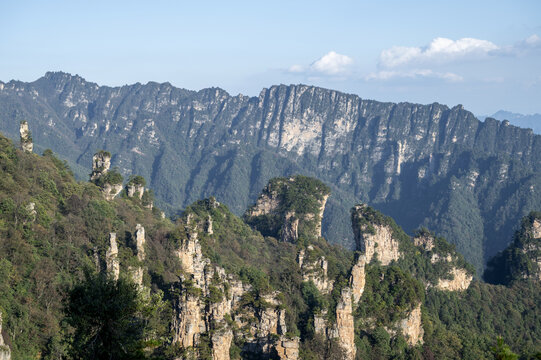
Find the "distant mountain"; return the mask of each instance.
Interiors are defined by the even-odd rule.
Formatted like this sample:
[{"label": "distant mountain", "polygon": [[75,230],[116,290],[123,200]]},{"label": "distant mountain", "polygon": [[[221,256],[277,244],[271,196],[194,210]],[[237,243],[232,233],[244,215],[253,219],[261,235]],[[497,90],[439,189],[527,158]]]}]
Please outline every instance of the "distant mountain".
[{"label": "distant mountain", "polygon": [[529,128],[533,130],[537,134],[541,134],[541,114],[535,113],[537,114],[522,115],[524,114],[515,113],[503,110],[499,110],[499,111],[489,116],[479,116],[478,118],[481,120],[485,120],[485,118],[490,117],[501,121],[508,120],[512,124],[524,128]]},{"label": "distant mountain", "polygon": [[357,96],[306,85],[274,86],[262,90],[258,97],[232,96],[218,87],[194,91],[176,88],[168,83],[135,84],[112,88],[89,82],[78,76],[58,72],[50,73],[31,83],[12,81],[0,84],[0,130],[18,140],[20,120],[27,119],[34,137],[36,153],[50,148],[70,163],[80,178],[88,178],[92,155],[101,148],[112,153],[112,165],[117,166],[124,175],[139,174],[145,177],[156,193],[157,205],[174,215],[198,199],[214,196],[239,216],[253,202],[270,178],[298,174],[316,177],[330,186],[331,190],[323,218],[322,233],[328,240],[353,248],[353,234],[348,223],[350,207],[360,200],[392,216],[408,232],[423,226],[448,238],[480,272],[485,260],[505,248],[522,216],[541,208],[541,135],[492,119],[481,122],[461,106],[449,107],[439,104],[386,103],[362,99]]}]

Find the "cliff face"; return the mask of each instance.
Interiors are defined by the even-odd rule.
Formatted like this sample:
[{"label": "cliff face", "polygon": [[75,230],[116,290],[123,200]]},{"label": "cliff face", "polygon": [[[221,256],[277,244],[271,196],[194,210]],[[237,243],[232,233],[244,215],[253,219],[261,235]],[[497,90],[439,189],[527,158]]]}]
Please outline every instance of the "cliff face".
[{"label": "cliff face", "polygon": [[0,360],[10,360],[11,358],[11,351],[9,347],[5,344],[2,332],[2,314],[0,311]]},{"label": "cliff face", "polygon": [[399,259],[401,255],[399,249],[399,242],[393,236],[393,229],[388,225],[374,221],[371,216],[371,209],[363,204],[355,206],[352,212],[352,223],[357,249],[363,253],[366,258],[366,263],[369,263],[375,255],[382,265],[387,265]]},{"label": "cliff face", "polygon": [[302,176],[273,179],[264,189],[254,205],[245,212],[245,221],[264,234],[276,237],[285,242],[297,243],[300,236],[306,240],[316,237],[321,237],[321,224],[325,207],[329,194],[329,188],[319,181]]},{"label": "cliff face", "polygon": [[516,232],[512,242],[509,247],[494,257],[488,264],[489,265],[484,275],[485,279],[490,282],[500,284],[509,284],[519,281],[532,281],[538,284],[541,283],[541,212],[531,212],[529,215],[523,218],[521,226]]},{"label": "cliff face", "polygon": [[[213,359],[229,359],[230,349],[233,339],[241,339],[244,344],[243,351],[256,354],[265,358],[273,351],[278,352],[280,359],[297,360],[299,343],[299,339],[286,337],[287,327],[285,321],[285,311],[280,309],[279,292],[273,292],[262,296],[263,306],[245,306],[242,301],[252,290],[251,285],[244,283],[221,267],[213,265],[203,254],[199,236],[212,236],[213,232],[208,229],[209,218],[205,217],[204,221],[197,222],[191,214],[186,217],[186,235],[180,243],[176,252],[183,270],[183,280],[181,286],[181,294],[178,298],[173,321],[174,335],[173,342],[180,344],[182,348],[192,349],[195,355],[202,335],[211,333],[210,339]],[[221,205],[214,200],[208,200],[208,207],[215,208]]]},{"label": "cliff face", "polygon": [[[269,178],[297,173],[311,174],[336,187],[338,195],[322,225],[325,238],[353,247],[353,236],[347,227],[341,225],[354,201],[360,200],[375,205],[393,217],[408,231],[423,225],[446,237],[480,269],[484,260],[504,248],[521,216],[541,206],[540,184],[541,154],[540,136],[492,119],[481,122],[459,105],[452,108],[436,103],[428,105],[382,103],[330,90],[307,86],[275,86],[262,90],[258,97],[232,96],[217,88],[205,89],[198,92],[179,89],[167,84],[147,83],[114,88],[101,86],[64,73],[49,73],[31,84],[14,81],[3,84],[0,94],[0,130],[18,138],[16,126],[22,113],[31,122],[39,149],[50,148],[73,163],[77,173],[84,174],[95,149],[106,148],[118,155],[112,160],[124,174],[138,172],[148,179],[162,205],[174,211],[202,198],[216,196],[238,214],[243,212]],[[415,209],[404,212],[411,204],[416,204]]]}]

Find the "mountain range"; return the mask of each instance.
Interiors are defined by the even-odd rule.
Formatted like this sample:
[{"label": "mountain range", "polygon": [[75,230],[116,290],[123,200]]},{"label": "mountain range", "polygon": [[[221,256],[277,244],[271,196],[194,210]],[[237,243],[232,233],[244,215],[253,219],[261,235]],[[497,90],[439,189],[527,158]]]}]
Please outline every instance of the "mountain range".
[{"label": "mountain range", "polygon": [[502,121],[507,120],[512,124],[524,128],[529,128],[533,130],[537,134],[541,134],[541,114],[536,113],[526,115],[503,110],[500,110],[495,113],[489,116],[482,115],[477,117],[482,121],[488,117],[494,118]]},{"label": "mountain range", "polygon": [[330,242],[354,248],[354,237],[348,222],[350,208],[360,200],[391,216],[409,233],[422,226],[447,238],[476,268],[479,274],[489,258],[506,247],[521,217],[541,207],[541,135],[488,117],[483,123],[460,105],[451,108],[440,104],[387,103],[362,99],[358,96],[306,85],[281,85],[263,89],[258,97],[232,96],[222,89],[214,88],[193,91],[177,88],[168,83],[133,84],[120,87],[99,86],[80,77],[60,72],[50,72],[38,80],[28,83],[18,81],[0,82],[0,130],[12,138],[18,138],[20,120],[27,120],[33,135],[36,152],[49,148],[68,162],[80,179],[87,179],[93,154],[102,149],[112,153],[112,163],[123,174],[139,174],[145,177],[156,194],[156,203],[170,215],[178,214],[197,199],[213,196],[239,216],[256,200],[261,188],[273,177],[300,174],[316,177],[329,185],[332,191],[323,216],[322,233]]}]

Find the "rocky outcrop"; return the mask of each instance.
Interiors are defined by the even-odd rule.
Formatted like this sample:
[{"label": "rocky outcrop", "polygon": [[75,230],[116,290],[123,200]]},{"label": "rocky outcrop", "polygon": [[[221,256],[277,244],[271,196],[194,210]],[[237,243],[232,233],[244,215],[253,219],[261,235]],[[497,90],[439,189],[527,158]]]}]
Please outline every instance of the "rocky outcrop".
[{"label": "rocky outcrop", "polygon": [[[307,238],[321,237],[321,222],[330,189],[320,181],[302,176],[286,178],[276,178],[271,180],[253,206],[247,210],[244,217],[247,223],[251,225],[266,235],[278,238],[284,242],[296,243],[300,236]],[[296,197],[293,202],[292,196]]]},{"label": "rocky outcrop", "polygon": [[2,313],[0,310],[0,360],[10,360],[11,358],[11,352],[10,347],[6,345],[3,337],[2,328]]},{"label": "rocky outcrop", "polygon": [[324,256],[319,256],[315,257],[310,253],[314,252],[314,246],[309,245],[306,250],[301,249],[297,257],[297,261],[301,270],[301,274],[303,278],[303,281],[312,281],[316,287],[321,293],[326,294],[330,293],[332,291],[333,281],[328,279],[327,273],[328,263]]},{"label": "rocky outcrop", "polygon": [[[275,292],[261,295],[261,307],[240,306],[243,296],[251,290],[251,286],[240,281],[220,267],[212,265],[209,259],[204,257],[199,240],[200,231],[209,235],[208,216],[197,222],[191,214],[186,217],[186,236],[182,238],[176,251],[183,270],[181,289],[181,293],[176,302],[176,310],[173,318],[174,342],[186,349],[194,348],[195,353],[201,335],[210,332],[213,359],[229,359],[229,349],[234,338],[239,337],[244,344],[244,351],[259,356],[268,356],[273,349],[285,356],[284,359],[296,359],[295,354],[298,349],[293,340],[284,338],[286,333],[285,311],[277,300],[279,293]],[[235,325],[231,326],[231,320]]]},{"label": "rocky outcrop", "polygon": [[111,164],[111,154],[108,152],[103,150],[96,153],[93,157],[92,168],[92,172],[90,178],[91,181],[95,181],[99,178],[106,174],[110,168]]},{"label": "rocky outcrop", "polygon": [[222,330],[218,330],[213,333],[211,337],[212,348],[212,352],[213,360],[230,360],[230,355],[229,350],[230,352],[231,343],[233,339],[233,332],[229,329]]},{"label": "rocky outcrop", "polygon": [[402,333],[410,346],[414,346],[423,343],[424,330],[422,326],[421,317],[421,304],[419,303],[408,315],[405,319],[401,320],[397,325],[398,330]]},{"label": "rocky outcrop", "polygon": [[290,211],[285,214],[284,221],[283,225],[280,232],[280,241],[294,243],[298,240],[298,234],[299,220],[293,211]]},{"label": "rocky outcrop", "polygon": [[145,236],[145,231],[144,227],[140,224],[136,225],[135,237],[135,241],[137,256],[139,261],[143,261],[145,258],[145,245],[146,241]]},{"label": "rocky outcrop", "polygon": [[120,272],[120,266],[118,256],[118,245],[116,239],[116,233],[110,233],[109,238],[109,246],[106,252],[106,270],[108,275],[115,280],[118,280]]},{"label": "rocky outcrop", "polygon": [[275,347],[279,360],[299,360],[299,345],[300,339],[297,337],[290,339],[283,336],[277,341]]},{"label": "rocky outcrop", "polygon": [[126,188],[127,196],[130,197],[137,197],[140,199],[142,198],[145,189],[143,185],[137,184],[127,184]]},{"label": "rocky outcrop", "polygon": [[107,183],[103,186],[102,191],[106,200],[109,201],[113,200],[122,190],[122,184],[111,184]]},{"label": "rocky outcrop", "polygon": [[357,249],[363,253],[366,257],[366,261],[368,264],[376,253],[378,259],[382,265],[388,265],[394,260],[398,260],[400,257],[399,244],[397,240],[393,238],[393,229],[388,225],[383,222],[377,217],[373,215],[375,211],[364,204],[359,204],[354,207],[352,211],[352,223]]},{"label": "rocky outcrop", "polygon": [[21,150],[28,153],[32,153],[33,149],[33,141],[29,127],[27,121],[21,121],[19,130],[20,138],[20,144]]},{"label": "rocky outcrop", "polygon": [[364,291],[365,281],[366,277],[365,272],[365,267],[367,263],[366,256],[362,254],[358,255],[354,265],[351,270],[350,275],[349,284],[352,290],[353,302],[356,305],[359,301]]},{"label": "rocky outcrop", "polygon": [[461,291],[466,290],[469,286],[473,278],[472,274],[468,273],[465,269],[453,267],[451,271],[450,270],[450,275],[451,279],[439,279],[438,283],[437,283],[436,287],[441,290],[454,291]]},{"label": "rocky outcrop", "polygon": [[184,348],[188,348],[197,345],[200,334],[206,330],[206,327],[201,312],[201,303],[198,295],[189,293],[186,289],[184,291],[177,303],[176,313],[173,319],[173,326],[174,332],[173,339],[173,343],[179,343]]},{"label": "rocky outcrop", "polygon": [[[145,259],[145,245],[146,241],[145,236],[145,229],[141,224],[137,224],[135,234],[134,233],[136,255],[139,262],[142,263]],[[134,267],[130,266],[128,270],[132,279],[134,283],[138,285],[140,289],[143,289],[143,282],[144,270],[142,266],[136,266]]]},{"label": "rocky outcrop", "polygon": [[435,240],[433,236],[429,234],[421,234],[413,238],[414,245],[420,247],[425,251],[430,251],[434,248],[435,244]]},{"label": "rocky outcrop", "polygon": [[356,352],[355,339],[355,330],[352,303],[352,293],[350,288],[347,287],[342,289],[341,293],[341,297],[336,307],[336,322],[333,327],[329,332],[329,339],[337,339],[339,345],[344,349],[346,356],[344,360],[354,360]]}]

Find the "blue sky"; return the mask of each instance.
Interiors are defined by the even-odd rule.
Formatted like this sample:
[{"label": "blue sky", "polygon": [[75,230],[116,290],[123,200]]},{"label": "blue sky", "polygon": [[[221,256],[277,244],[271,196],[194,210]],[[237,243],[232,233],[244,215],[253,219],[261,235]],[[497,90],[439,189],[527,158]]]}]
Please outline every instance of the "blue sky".
[{"label": "blue sky", "polygon": [[51,70],[60,70],[80,75],[90,81],[113,86],[148,81],[169,82],[176,86],[195,90],[213,86],[221,87],[233,94],[257,95],[262,88],[277,84],[302,83],[326,87],[357,94],[363,98],[397,102],[404,101],[424,103],[440,102],[452,106],[460,103],[476,114],[489,114],[501,109],[524,113],[541,113],[541,1],[339,1],[197,1],[0,1],[0,81],[15,79],[31,82]]}]

